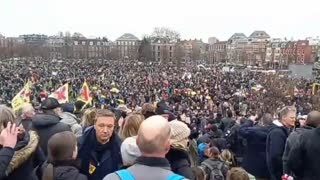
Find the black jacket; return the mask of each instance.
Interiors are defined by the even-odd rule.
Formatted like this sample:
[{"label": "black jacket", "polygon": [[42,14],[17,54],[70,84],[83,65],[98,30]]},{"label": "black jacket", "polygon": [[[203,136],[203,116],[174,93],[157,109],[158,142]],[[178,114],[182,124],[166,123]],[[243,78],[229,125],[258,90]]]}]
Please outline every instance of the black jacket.
[{"label": "black jacket", "polygon": [[268,127],[254,126],[254,124],[252,121],[248,120],[240,127],[239,133],[242,137],[246,139],[247,144],[246,146],[242,164],[242,166],[245,170],[251,174],[256,177],[268,179],[269,177],[269,173],[267,169],[266,156],[266,142],[269,130]]},{"label": "black jacket", "polygon": [[33,128],[38,134],[40,138],[40,146],[46,156],[48,155],[47,152],[47,147],[48,141],[50,138],[52,136],[57,133],[65,131],[71,131],[70,127],[67,125],[61,122],[60,123],[60,118],[58,116],[51,114],[36,114],[33,118]]},{"label": "black jacket", "polygon": [[7,147],[0,149],[0,180],[6,176],[6,173],[5,173],[14,154],[14,149]]},{"label": "black jacket", "polygon": [[289,153],[288,160],[287,164],[290,170],[292,170],[294,174],[299,178],[296,179],[301,180],[318,180],[320,176],[320,155],[319,157],[320,149],[320,140],[319,142],[320,134],[320,128],[317,128],[306,132],[301,135],[298,141],[292,148],[291,152]]},{"label": "black jacket", "polygon": [[283,170],[282,157],[284,152],[287,136],[288,138],[289,133],[289,129],[288,129],[283,126],[278,126],[274,124],[270,127],[267,139],[266,148],[267,165],[269,170],[270,175],[272,180],[279,180],[283,174]]},{"label": "black jacket", "polygon": [[92,127],[88,127],[90,128],[86,129],[83,135],[79,140],[79,150],[78,157],[81,161],[81,167],[80,172],[88,177],[89,180],[100,180],[108,174],[112,173],[120,169],[122,165],[122,160],[120,152],[121,141],[119,137],[114,133],[107,144],[102,145],[97,142],[95,129]]},{"label": "black jacket", "polygon": [[[87,180],[87,177],[79,172],[77,165],[75,161],[58,161],[60,162],[56,162],[52,163],[53,167],[53,174],[54,180]],[[32,180],[41,180],[44,172],[46,168],[48,165],[48,163],[47,162],[35,169],[33,176],[34,179]]]},{"label": "black jacket", "polygon": [[175,173],[185,177],[188,179],[193,180],[195,179],[195,176],[192,171],[191,164],[191,163],[188,152],[184,150],[171,148],[169,152],[166,154],[166,158],[169,162],[171,166],[171,170]]},{"label": "black jacket", "polygon": [[[8,166],[5,170],[6,171],[1,171],[1,176],[3,172],[4,173],[4,177],[0,178],[2,180],[32,180],[32,172],[35,167],[44,162],[45,158],[41,150],[38,146],[38,144],[39,140],[37,135],[34,131],[29,133],[28,137],[23,140],[19,141],[16,146],[14,154]],[[6,148],[2,150],[6,150],[8,148]]]}]

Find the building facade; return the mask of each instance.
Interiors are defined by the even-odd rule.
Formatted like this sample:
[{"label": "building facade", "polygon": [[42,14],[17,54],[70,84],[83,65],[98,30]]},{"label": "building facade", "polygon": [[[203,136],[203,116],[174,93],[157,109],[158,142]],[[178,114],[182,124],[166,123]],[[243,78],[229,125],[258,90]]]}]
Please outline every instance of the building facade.
[{"label": "building facade", "polygon": [[96,59],[107,58],[109,54],[111,51],[111,47],[110,43],[107,39],[103,38],[89,38],[91,39],[83,38],[77,38],[73,40],[72,51],[73,49],[73,58],[88,59]]},{"label": "building facade", "polygon": [[162,62],[172,62],[174,59],[174,54],[175,42],[170,41],[169,39],[163,38],[157,38],[151,41],[153,42],[151,44],[152,48],[152,55],[155,61]]},{"label": "building facade", "polygon": [[64,51],[65,47],[65,39],[63,37],[55,36],[50,36],[47,41],[47,46],[49,49],[49,58],[52,59],[61,59],[63,56]]},{"label": "building facade", "polygon": [[138,56],[138,50],[140,45],[140,41],[137,37],[132,34],[127,33],[123,35],[116,40],[116,45],[118,53],[119,59],[124,60],[136,60]]}]

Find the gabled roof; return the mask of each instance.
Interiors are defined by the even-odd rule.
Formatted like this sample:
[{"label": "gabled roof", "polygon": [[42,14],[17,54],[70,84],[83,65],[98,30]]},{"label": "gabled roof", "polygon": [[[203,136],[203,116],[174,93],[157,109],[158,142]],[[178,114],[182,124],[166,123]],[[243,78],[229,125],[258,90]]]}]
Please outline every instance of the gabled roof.
[{"label": "gabled roof", "polygon": [[267,39],[271,37],[264,31],[255,31],[248,37],[252,38],[261,39]]},{"label": "gabled roof", "polygon": [[139,40],[137,37],[132,34],[128,33],[123,34],[121,37],[120,37],[116,40]]},{"label": "gabled roof", "polygon": [[231,40],[246,39],[247,39],[246,35],[243,33],[235,33],[229,38],[229,42]]}]

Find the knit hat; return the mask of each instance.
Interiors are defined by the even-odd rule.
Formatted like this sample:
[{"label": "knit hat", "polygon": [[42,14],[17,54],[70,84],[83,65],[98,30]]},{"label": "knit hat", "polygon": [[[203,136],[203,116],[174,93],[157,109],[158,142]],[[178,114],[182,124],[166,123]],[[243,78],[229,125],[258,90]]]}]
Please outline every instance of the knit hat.
[{"label": "knit hat", "polygon": [[126,167],[127,166],[133,165],[136,159],[141,156],[141,153],[137,145],[136,140],[137,137],[135,135],[134,137],[130,137],[125,139],[122,144],[121,147],[121,152],[123,163]]},{"label": "knit hat", "polygon": [[186,148],[188,140],[188,138],[190,134],[190,130],[186,124],[182,122],[177,120],[174,120],[169,122],[169,125],[171,129],[171,145],[174,147]]}]

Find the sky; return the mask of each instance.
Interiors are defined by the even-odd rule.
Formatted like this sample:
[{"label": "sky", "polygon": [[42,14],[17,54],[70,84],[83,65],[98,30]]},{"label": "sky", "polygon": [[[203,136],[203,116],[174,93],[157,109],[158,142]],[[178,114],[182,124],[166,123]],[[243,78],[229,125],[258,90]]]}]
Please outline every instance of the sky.
[{"label": "sky", "polygon": [[178,31],[183,39],[201,39],[206,42],[209,37],[216,37],[220,40],[227,40],[234,32],[241,32],[249,36],[254,30],[265,30],[272,38],[303,39],[307,37],[313,37],[320,36],[320,0],[0,0],[0,33],[6,36],[17,36],[23,34],[38,33],[50,35],[56,35],[60,31],[79,32],[88,37],[95,36],[105,36],[112,40],[116,39],[125,33],[131,33],[140,38],[144,35],[152,33],[153,27],[167,27],[172,29]]}]

